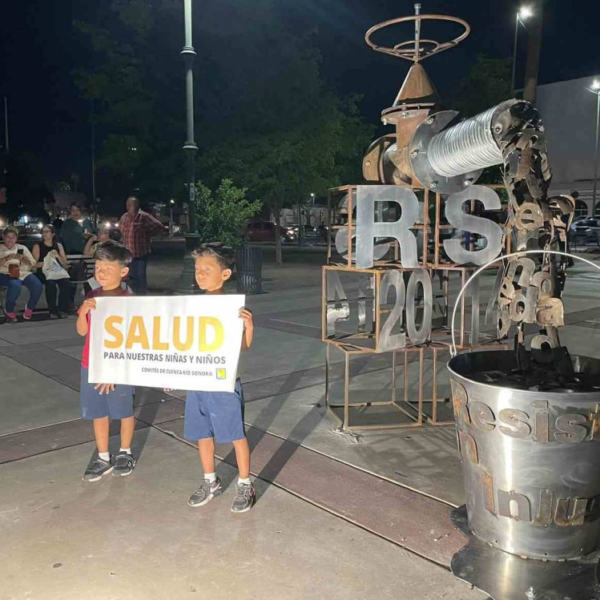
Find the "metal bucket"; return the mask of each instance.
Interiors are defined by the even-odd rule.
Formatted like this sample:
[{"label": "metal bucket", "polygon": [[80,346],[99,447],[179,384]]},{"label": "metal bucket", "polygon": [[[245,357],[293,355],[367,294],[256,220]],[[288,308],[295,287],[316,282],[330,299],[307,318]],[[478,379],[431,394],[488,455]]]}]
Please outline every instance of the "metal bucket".
[{"label": "metal bucket", "polygon": [[[516,369],[514,354],[510,351],[482,351],[453,357],[449,363],[458,442],[461,455],[469,526],[474,534],[490,544],[507,552],[530,558],[553,560],[578,558],[593,551],[597,548],[600,524],[600,393],[552,393],[513,389],[473,381],[469,376],[484,371]],[[575,371],[600,374],[600,360],[573,356]]]},{"label": "metal bucket", "polygon": [[[485,351],[457,355],[453,343],[453,357],[447,365],[450,373],[458,443],[461,456],[469,527],[474,534],[494,547],[522,557],[546,560],[559,560],[579,558],[597,549],[600,525],[600,393],[568,391],[544,392],[512,388],[474,380],[473,375],[486,371],[509,372],[517,367],[513,351]],[[600,374],[600,360],[576,356],[572,358],[576,373]],[[460,292],[482,271],[482,266]],[[597,268],[594,263],[581,259]]]}]

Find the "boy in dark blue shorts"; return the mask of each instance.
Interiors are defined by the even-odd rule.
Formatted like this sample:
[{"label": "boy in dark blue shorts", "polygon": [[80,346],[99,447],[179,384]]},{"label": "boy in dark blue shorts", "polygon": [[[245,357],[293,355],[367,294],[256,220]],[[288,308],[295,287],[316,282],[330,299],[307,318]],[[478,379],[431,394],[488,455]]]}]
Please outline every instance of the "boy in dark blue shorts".
[{"label": "boy in dark blue shorts", "polygon": [[[90,292],[79,310],[77,322],[77,332],[86,338],[82,357],[80,393],[82,419],[93,420],[94,434],[99,455],[86,470],[83,477],[84,481],[93,482],[112,472],[115,476],[125,476],[130,475],[136,463],[131,453],[131,445],[135,424],[133,413],[133,386],[88,383],[90,327],[90,311],[96,307],[96,297],[131,295],[127,290],[122,289],[121,282],[127,276],[132,258],[131,252],[122,245],[109,240],[99,245],[95,253],[95,278],[101,287]],[[109,433],[110,419],[121,419],[121,449],[113,461],[109,453]]]},{"label": "boy in dark blue shorts", "polygon": [[[255,500],[255,489],[250,480],[250,449],[245,434],[243,418],[243,393],[241,383],[238,379],[234,393],[191,391],[187,393],[185,413],[184,438],[197,441],[204,474],[204,478],[200,486],[191,496],[188,501],[189,506],[198,507],[206,504],[214,497],[222,493],[221,483],[215,472],[215,438],[218,443],[233,443],[239,472],[239,477],[231,510],[236,513],[242,513],[251,509]],[[195,276],[199,287],[210,295],[223,294],[223,285],[231,277],[233,262],[231,251],[218,244],[206,244],[195,252]],[[249,349],[253,339],[253,315],[248,309],[240,309],[240,317],[244,322],[244,329],[242,341],[242,350]]]}]

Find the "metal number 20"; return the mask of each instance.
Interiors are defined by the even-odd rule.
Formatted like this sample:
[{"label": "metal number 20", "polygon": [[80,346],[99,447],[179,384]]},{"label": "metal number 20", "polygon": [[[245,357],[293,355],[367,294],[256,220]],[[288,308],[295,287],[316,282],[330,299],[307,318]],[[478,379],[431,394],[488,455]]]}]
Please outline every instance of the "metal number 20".
[{"label": "metal number 20", "polygon": [[[426,269],[418,268],[411,273],[407,289],[405,285],[401,270],[389,270],[381,280],[380,304],[387,305],[390,288],[394,288],[396,292],[396,302],[388,317],[384,320],[380,335],[379,344],[380,351],[389,351],[406,347],[406,334],[402,332],[397,334],[392,334],[393,329],[399,323],[402,327],[402,318],[404,309],[406,308],[406,329],[411,342],[416,345],[423,344],[430,337],[432,326],[432,306],[433,294],[430,276]],[[417,328],[416,319],[416,293],[418,285],[422,285],[423,293],[423,311],[421,327]]]},{"label": "metal number 20", "polygon": [[391,333],[398,322],[402,326],[402,315],[405,302],[406,290],[401,271],[397,270],[392,270],[387,272],[381,280],[380,301],[380,305],[387,305],[390,288],[394,288],[396,295],[396,299],[395,304],[387,319],[385,319],[380,333],[379,345],[380,352],[389,351],[405,347],[406,343],[406,337],[404,332],[396,334]]}]

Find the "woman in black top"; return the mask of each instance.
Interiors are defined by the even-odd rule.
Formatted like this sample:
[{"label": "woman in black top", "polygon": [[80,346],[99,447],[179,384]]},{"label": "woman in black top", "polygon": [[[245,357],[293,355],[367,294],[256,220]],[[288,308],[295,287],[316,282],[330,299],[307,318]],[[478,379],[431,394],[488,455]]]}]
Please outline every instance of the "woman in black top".
[{"label": "woman in black top", "polygon": [[51,225],[44,225],[42,232],[42,242],[33,247],[32,254],[36,261],[37,275],[45,286],[46,299],[51,316],[54,316],[60,319],[67,317],[70,302],[72,282],[67,278],[55,280],[48,280],[44,275],[42,270],[45,259],[51,252],[65,270],[67,270],[68,264],[65,252],[63,246],[57,241],[55,228]]}]

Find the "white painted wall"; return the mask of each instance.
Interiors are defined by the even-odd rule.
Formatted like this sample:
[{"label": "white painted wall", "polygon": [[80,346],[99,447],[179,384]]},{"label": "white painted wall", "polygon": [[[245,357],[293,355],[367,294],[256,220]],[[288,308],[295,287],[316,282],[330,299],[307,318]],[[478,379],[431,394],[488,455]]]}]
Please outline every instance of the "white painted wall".
[{"label": "white painted wall", "polygon": [[576,189],[580,195],[579,200],[585,201],[591,209],[594,167],[595,138],[597,97],[587,89],[592,85],[594,77],[589,77],[539,86],[536,103],[545,125],[549,154],[549,161],[553,176],[551,190],[552,194],[568,193]]}]

